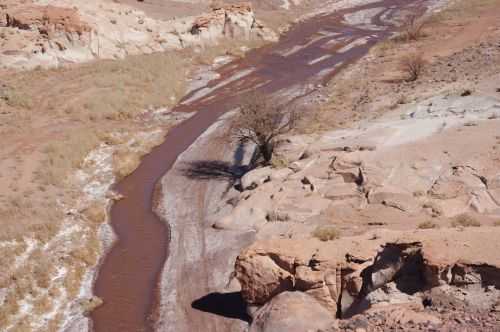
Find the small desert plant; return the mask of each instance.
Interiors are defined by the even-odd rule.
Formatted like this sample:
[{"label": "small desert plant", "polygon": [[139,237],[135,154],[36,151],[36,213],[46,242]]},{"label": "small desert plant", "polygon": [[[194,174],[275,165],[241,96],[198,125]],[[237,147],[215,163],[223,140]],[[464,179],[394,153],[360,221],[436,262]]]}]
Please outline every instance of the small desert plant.
[{"label": "small desert plant", "polygon": [[277,156],[273,156],[270,163],[273,168],[280,169],[288,167],[289,163],[289,162],[285,157]]},{"label": "small desert plant", "polygon": [[412,82],[417,80],[420,76],[424,68],[425,62],[421,54],[417,53],[413,53],[406,56],[401,59],[400,64],[401,70],[408,76],[404,79],[408,82]]},{"label": "small desert plant", "polygon": [[28,94],[27,94],[22,91],[18,91],[13,89],[9,89],[4,91],[0,91],[0,99],[3,99],[7,105],[16,108],[28,109],[29,110],[34,107],[34,103],[32,97]]},{"label": "small desert plant", "polygon": [[433,217],[438,217],[444,214],[443,208],[441,207],[437,204],[433,202],[427,202],[423,204],[423,208],[426,209],[428,209],[432,216]]},{"label": "small desert plant", "polygon": [[424,20],[415,15],[410,15],[404,24],[403,29],[404,29],[403,36],[404,38],[407,42],[412,41],[416,41],[420,39],[420,38],[424,36],[423,31],[422,31],[425,24]]},{"label": "small desert plant", "polygon": [[395,44],[393,39],[387,39],[379,43],[374,47],[374,51],[379,54],[383,55],[389,51],[389,50],[393,49]]},{"label": "small desert plant", "polygon": [[500,227],[500,220],[498,220],[494,222],[493,225],[493,226],[498,227]]},{"label": "small desert plant", "polygon": [[431,229],[438,228],[438,225],[435,223],[431,221],[427,221],[420,223],[418,226],[419,229]]},{"label": "small desert plant", "polygon": [[278,211],[272,211],[268,213],[266,217],[267,221],[271,221],[277,222],[275,221],[282,222],[289,221],[290,219],[289,215],[287,213]]},{"label": "small desert plant", "polygon": [[103,300],[101,298],[94,296],[90,297],[92,298],[86,298],[82,299],[77,302],[80,306],[82,309],[84,313],[89,313],[93,311],[95,309],[103,304]]},{"label": "small desert plant", "polygon": [[104,205],[100,203],[96,202],[93,202],[87,207],[82,211],[82,213],[86,218],[89,221],[93,223],[100,224],[106,220],[106,215],[107,213]]},{"label": "small desert plant", "polygon": [[248,142],[254,143],[257,148],[257,157],[262,157],[265,164],[269,164],[272,160],[274,148],[279,137],[289,132],[295,128],[299,119],[299,115],[295,108],[287,105],[280,105],[267,96],[256,93],[251,93],[240,102],[239,107],[239,112],[233,120],[230,129],[230,137],[239,143],[244,144]]},{"label": "small desert plant", "polygon": [[463,214],[456,216],[452,221],[452,226],[455,227],[480,227],[481,223],[477,220],[471,216],[467,214]]},{"label": "small desert plant", "polygon": [[141,159],[137,154],[128,150],[124,149],[117,149],[113,155],[113,169],[114,173],[118,179],[122,179],[130,174],[139,166]]},{"label": "small desert plant", "polygon": [[71,170],[79,169],[84,159],[91,150],[98,146],[99,140],[95,131],[83,127],[81,130],[75,130],[71,135],[67,135],[64,139],[54,140],[47,145],[43,150],[45,158],[37,171],[38,178],[43,185],[48,185],[61,186],[65,183],[67,176]]},{"label": "small desert plant", "polygon": [[315,228],[316,229],[312,232],[312,236],[322,241],[327,241],[334,240],[339,238],[340,234],[333,226],[319,226]]}]

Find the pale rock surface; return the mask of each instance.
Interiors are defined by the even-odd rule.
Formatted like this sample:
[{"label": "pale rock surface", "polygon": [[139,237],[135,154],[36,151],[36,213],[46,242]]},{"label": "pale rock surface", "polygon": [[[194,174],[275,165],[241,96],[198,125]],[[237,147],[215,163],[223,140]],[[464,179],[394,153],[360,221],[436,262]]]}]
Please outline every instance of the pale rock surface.
[{"label": "pale rock surface", "polygon": [[[491,156],[495,150],[498,122],[492,115],[499,110],[497,101],[489,96],[476,95],[463,97],[448,94],[427,99],[407,105],[378,119],[362,122],[353,128],[332,131],[313,136],[302,135],[287,137],[276,148],[277,157],[289,164],[283,168],[268,167],[254,170],[242,178],[243,188],[254,188],[240,193],[239,202],[247,212],[251,208],[259,208],[266,212],[259,214],[258,228],[253,227],[254,220],[248,219],[243,222],[238,206],[224,222],[229,224],[232,220],[255,229],[266,230],[256,236],[263,238],[275,236],[305,238],[316,225],[331,224],[338,228],[346,229],[350,235],[366,230],[366,225],[390,225],[398,229],[414,229],[421,223],[433,217],[436,225],[450,225],[451,219],[461,214],[474,214],[481,219],[491,220],[500,217],[500,182],[497,169]],[[466,134],[470,144],[464,145],[457,144]],[[472,126],[467,125],[472,119],[476,125]],[[265,213],[267,222],[261,222]]]},{"label": "pale rock surface", "polygon": [[[264,167],[255,169],[248,172],[242,177],[240,181],[242,189],[246,190],[255,188],[265,182],[270,180],[270,176],[272,173],[271,167],[267,166],[268,167]],[[280,178],[280,175],[275,176],[276,177]]]},{"label": "pale rock surface", "polygon": [[[376,239],[366,235],[343,238],[329,242],[322,242],[315,239],[294,240],[278,239],[256,242],[238,256],[235,267],[237,279],[241,282],[243,299],[250,305],[261,305],[270,301],[279,293],[294,290],[309,294],[334,316],[340,306],[344,312],[355,311],[359,303],[384,304],[421,302],[420,293],[431,287],[459,288],[471,294],[470,298],[486,300],[490,298],[480,285],[489,285],[498,290],[500,286],[500,259],[496,253],[500,248],[500,243],[495,240],[500,234],[500,228],[483,228],[464,231],[448,229],[437,232],[430,230],[409,232],[381,231]],[[347,308],[341,305],[345,295],[353,300]],[[494,301],[488,301],[490,306],[494,305]]]},{"label": "pale rock surface", "polygon": [[5,18],[0,21],[0,32],[4,32],[5,39],[0,42],[0,63],[5,67],[30,69],[38,66],[47,67],[57,66],[70,62],[83,62],[95,59],[118,59],[129,55],[150,53],[192,47],[207,47],[217,44],[221,38],[236,38],[244,40],[252,38],[275,40],[276,35],[257,21],[249,2],[215,7],[212,12],[196,16],[164,21],[148,17],[144,12],[123,4],[100,0],[73,1],[69,0],[35,0],[31,3],[20,4],[9,0],[3,13]]},{"label": "pale rock surface", "polygon": [[283,292],[275,297],[254,314],[254,319],[248,331],[253,332],[294,332],[315,331],[328,328],[334,324],[334,320],[329,312],[316,301],[313,297],[301,292]]},{"label": "pale rock surface", "polygon": [[381,204],[398,209],[405,212],[412,213],[417,212],[420,207],[419,203],[416,201],[411,193],[408,193],[398,188],[389,186],[383,186],[377,188],[371,189],[368,194],[368,202],[371,204]]}]

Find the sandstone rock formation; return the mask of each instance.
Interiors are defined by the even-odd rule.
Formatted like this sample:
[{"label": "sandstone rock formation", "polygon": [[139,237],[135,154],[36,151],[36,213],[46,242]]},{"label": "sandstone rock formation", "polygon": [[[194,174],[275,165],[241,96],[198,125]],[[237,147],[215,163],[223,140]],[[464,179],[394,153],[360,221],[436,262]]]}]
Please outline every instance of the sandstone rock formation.
[{"label": "sandstone rock formation", "polygon": [[99,58],[113,59],[122,58],[127,55],[149,53],[195,46],[204,47],[216,44],[222,38],[235,38],[246,40],[253,38],[272,40],[276,38],[275,34],[257,21],[250,4],[244,3],[214,7],[211,13],[165,21],[150,18],[145,13],[122,4],[99,0],[81,1],[56,0],[31,2],[21,4],[9,0],[0,13],[0,50],[0,62],[4,67],[25,68],[33,68],[37,66],[49,67],[63,64],[67,62],[81,62]]},{"label": "sandstone rock formation", "polygon": [[[216,223],[217,228],[258,230],[260,237],[282,236],[305,237],[304,232],[310,233],[311,225],[332,224],[351,234],[365,230],[366,226],[387,224],[399,229],[411,229],[431,218],[437,225],[449,223],[453,218],[463,214],[471,214],[480,221],[484,219],[487,224],[500,213],[498,182],[498,170],[494,167],[495,143],[482,144],[478,142],[489,141],[497,127],[497,122],[491,119],[492,112],[497,112],[496,100],[486,96],[475,95],[463,97],[440,96],[411,105],[402,112],[413,114],[412,118],[404,118],[399,111],[373,122],[367,122],[359,128],[328,132],[314,137],[301,136],[291,137],[283,141],[276,149],[277,158],[284,161],[281,168],[269,167],[253,169],[241,178],[240,193],[234,198],[237,203],[232,212]],[[456,143],[462,139],[462,128],[466,128],[470,139],[477,143],[460,148]],[[430,115],[423,106],[432,103],[434,110]],[[453,111],[441,101],[445,98],[454,105]],[[472,118],[478,119],[476,126],[465,126]],[[475,112],[470,111],[470,104],[475,103]]]},{"label": "sandstone rock formation", "polygon": [[254,317],[254,322],[249,331],[252,332],[274,332],[278,331],[299,332],[313,330],[319,328],[325,329],[331,326],[334,322],[329,312],[310,296],[301,292],[283,292],[276,296],[255,313]]},{"label": "sandstone rock formation", "polygon": [[[282,302],[278,294],[287,294],[291,291],[302,292],[312,297],[325,309],[329,311],[331,318],[349,317],[370,308],[384,310],[395,304],[405,304],[397,310],[386,310],[387,318],[403,323],[411,321],[438,327],[443,323],[438,316],[423,312],[426,300],[439,292],[464,303],[475,310],[488,312],[496,307],[500,298],[500,260],[497,254],[500,244],[495,240],[500,234],[500,228],[484,228],[466,232],[450,229],[439,232],[429,231],[417,231],[410,233],[391,231],[379,231],[377,239],[367,235],[345,238],[330,242],[321,242],[315,239],[305,240],[278,240],[257,242],[244,251],[237,259],[235,267],[237,277],[241,284],[243,297],[250,306],[260,306],[259,310],[252,310],[257,323],[272,326],[287,323],[287,314],[271,315],[273,322],[262,323],[262,314]],[[303,307],[311,306],[309,298],[303,298]],[[321,328],[323,323],[321,319],[310,328]],[[286,304],[276,311],[288,310]],[[252,327],[257,331],[266,331],[259,324],[259,329]],[[294,308],[289,314],[294,315]]]}]

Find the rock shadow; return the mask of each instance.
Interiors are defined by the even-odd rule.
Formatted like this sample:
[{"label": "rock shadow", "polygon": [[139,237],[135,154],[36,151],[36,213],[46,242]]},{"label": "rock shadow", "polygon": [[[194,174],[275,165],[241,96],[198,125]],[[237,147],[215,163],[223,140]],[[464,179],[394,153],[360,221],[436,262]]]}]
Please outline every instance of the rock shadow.
[{"label": "rock shadow", "polygon": [[192,308],[202,311],[229,318],[242,320],[249,323],[251,322],[251,318],[247,312],[247,306],[241,295],[241,292],[222,293],[214,292],[206,295],[192,302]]}]

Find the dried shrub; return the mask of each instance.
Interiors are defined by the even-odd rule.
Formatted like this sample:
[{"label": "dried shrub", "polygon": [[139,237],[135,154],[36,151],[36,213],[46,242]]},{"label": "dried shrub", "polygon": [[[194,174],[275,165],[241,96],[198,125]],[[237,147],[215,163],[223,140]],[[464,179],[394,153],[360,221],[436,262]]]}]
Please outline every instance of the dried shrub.
[{"label": "dried shrub", "polygon": [[452,226],[455,227],[480,227],[481,223],[473,217],[467,214],[463,214],[456,216],[452,221]]},{"label": "dried shrub", "polygon": [[407,75],[405,79],[407,82],[411,82],[415,81],[419,78],[423,71],[425,64],[425,62],[421,54],[413,53],[402,58],[400,62],[400,66],[402,71]]},{"label": "dried shrub", "polygon": [[418,226],[419,229],[433,229],[438,228],[438,225],[435,223],[431,221],[427,221],[420,223]]},{"label": "dried shrub", "polygon": [[6,89],[4,90],[0,90],[0,99],[4,100],[5,103],[11,107],[25,109],[30,110],[34,107],[34,103],[32,97],[26,92],[13,89]]},{"label": "dried shrub", "polygon": [[92,202],[91,204],[82,211],[82,213],[88,221],[93,222],[91,223],[99,224],[103,223],[106,219],[106,214],[107,214],[105,206],[102,203],[98,202]]},{"label": "dried shrub", "polygon": [[418,40],[424,36],[423,29],[425,25],[425,21],[416,15],[410,15],[405,22],[403,26],[403,34],[401,39],[407,42],[414,41]]},{"label": "dried shrub", "polygon": [[339,231],[337,230],[332,226],[319,226],[315,228],[316,229],[312,232],[312,236],[322,241],[328,241],[337,239],[341,236],[340,235]]},{"label": "dried shrub", "polygon": [[139,166],[141,159],[137,152],[133,152],[125,149],[118,149],[113,155],[113,169],[114,173],[118,179],[122,179],[130,174]]},{"label": "dried shrub", "polygon": [[103,300],[100,298],[96,296],[91,296],[93,297],[81,299],[77,302],[82,309],[85,314],[89,314],[91,312],[95,309],[103,304]]},{"label": "dried shrub", "polygon": [[257,93],[251,93],[242,100],[239,105],[239,111],[233,120],[230,127],[230,138],[241,144],[249,142],[256,144],[258,157],[262,157],[265,164],[269,164],[272,160],[274,148],[279,137],[289,132],[295,128],[299,119],[299,114],[295,108],[287,105],[280,105],[265,95]]}]

